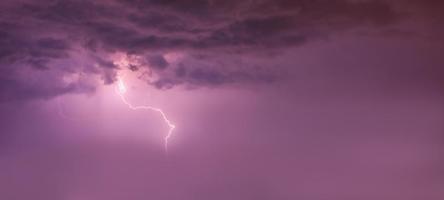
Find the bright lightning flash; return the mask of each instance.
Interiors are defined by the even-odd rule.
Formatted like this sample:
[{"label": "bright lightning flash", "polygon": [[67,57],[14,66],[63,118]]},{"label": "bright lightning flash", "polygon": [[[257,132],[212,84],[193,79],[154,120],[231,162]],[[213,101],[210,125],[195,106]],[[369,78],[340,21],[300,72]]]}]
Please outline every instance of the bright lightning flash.
[{"label": "bright lightning flash", "polygon": [[125,99],[125,94],[127,91],[127,89],[123,80],[119,77],[118,80],[117,84],[116,92],[120,97],[124,104],[126,104],[130,109],[135,110],[150,110],[158,112],[162,117],[165,122],[168,126],[169,128],[168,132],[164,138],[164,147],[166,152],[168,153],[168,142],[170,138],[172,135],[174,128],[175,130],[175,125],[169,120],[163,111],[159,108],[154,107],[150,106],[135,106],[128,102],[126,98]]}]

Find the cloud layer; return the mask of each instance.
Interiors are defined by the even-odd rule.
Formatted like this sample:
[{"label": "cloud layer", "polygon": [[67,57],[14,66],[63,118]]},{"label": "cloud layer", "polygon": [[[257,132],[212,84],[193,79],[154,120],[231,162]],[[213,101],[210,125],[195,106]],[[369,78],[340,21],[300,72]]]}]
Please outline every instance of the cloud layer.
[{"label": "cloud layer", "polygon": [[[391,4],[381,1],[319,0],[282,0],[240,1],[226,0],[207,1],[203,0],[193,1],[141,1],[137,0],[119,1],[46,1],[42,2],[26,1],[5,1],[0,4],[0,58],[2,91],[7,91],[1,99],[20,99],[45,98],[69,92],[78,92],[91,91],[98,83],[93,81],[83,82],[92,75],[101,77],[105,84],[111,84],[116,78],[117,71],[127,68],[135,72],[141,69],[150,75],[145,76],[146,82],[163,90],[180,84],[190,88],[204,86],[218,86],[228,83],[262,82],[268,83],[279,79],[279,74],[272,66],[272,62],[263,62],[277,58],[280,53],[290,48],[304,45],[321,38],[327,38],[335,33],[359,27],[374,29],[391,25],[399,21],[400,16]],[[34,87],[27,86],[27,77],[21,75],[22,71],[38,71],[43,74]],[[122,65],[115,65],[114,54],[123,54],[133,62]],[[81,77],[68,83],[64,79],[74,76]],[[38,89],[40,84],[49,86],[44,89]]]}]

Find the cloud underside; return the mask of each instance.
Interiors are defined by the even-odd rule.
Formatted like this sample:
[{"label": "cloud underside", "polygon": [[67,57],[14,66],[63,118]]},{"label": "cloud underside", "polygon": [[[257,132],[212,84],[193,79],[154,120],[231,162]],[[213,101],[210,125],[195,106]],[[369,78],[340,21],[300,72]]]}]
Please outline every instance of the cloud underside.
[{"label": "cloud underside", "polygon": [[[273,68],[262,62],[264,55],[272,58],[289,48],[301,46],[321,38],[328,37],[334,33],[359,27],[376,28],[387,26],[397,22],[399,16],[390,4],[382,1],[320,0],[265,0],[259,1],[207,0],[170,0],[86,1],[8,1],[0,3],[0,88],[2,92],[1,99],[24,99],[47,98],[66,93],[92,91],[96,83],[86,78],[90,75],[98,75],[106,85],[114,82],[118,71],[127,68],[135,73],[142,71],[149,71],[151,77],[146,78],[146,82],[160,89],[165,89],[180,85],[191,87],[220,86],[229,83],[257,82],[268,83],[278,79]],[[125,65],[117,65],[114,59],[114,54],[123,54],[133,62]],[[35,84],[30,84],[29,80],[33,73],[40,74],[31,78]]]}]

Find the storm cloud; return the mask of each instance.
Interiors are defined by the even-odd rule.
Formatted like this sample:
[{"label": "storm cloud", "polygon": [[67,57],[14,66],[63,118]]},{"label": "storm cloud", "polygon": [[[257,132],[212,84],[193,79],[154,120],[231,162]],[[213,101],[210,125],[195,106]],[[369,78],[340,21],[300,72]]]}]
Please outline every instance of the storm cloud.
[{"label": "storm cloud", "polygon": [[[194,1],[141,1],[137,0],[101,1],[67,1],[5,1],[0,4],[0,55],[1,73],[0,80],[7,85],[9,98],[13,99],[17,96],[22,96],[23,88],[32,92],[26,97],[43,98],[51,94],[58,94],[72,91],[72,87],[59,89],[47,87],[55,92],[36,90],[26,86],[26,78],[21,76],[18,72],[28,68],[43,71],[58,77],[68,76],[72,73],[81,73],[85,76],[93,75],[102,77],[103,83],[110,84],[114,82],[117,71],[126,68],[136,71],[141,68],[148,68],[157,78],[146,82],[158,88],[169,88],[179,85],[185,85],[189,88],[223,85],[227,83],[238,83],[259,82],[268,83],[279,80],[279,72],[270,64],[263,64],[261,60],[265,57],[269,60],[279,59],[280,53],[290,48],[298,47],[331,37],[336,33],[359,28],[377,30],[397,24],[404,16],[393,5],[385,1],[315,0],[296,0],[227,1],[223,0],[209,1],[202,0]],[[137,57],[142,61],[125,66],[114,66],[113,53],[122,53],[130,57]],[[163,57],[169,53],[180,53],[182,58],[172,63]],[[62,85],[65,83],[56,80],[53,85]],[[94,83],[87,88],[93,88],[99,83]]]},{"label": "storm cloud", "polygon": [[444,194],[444,125],[444,78],[443,2],[438,0],[78,0],[0,0],[0,199],[71,200],[273,200],[443,200]]}]

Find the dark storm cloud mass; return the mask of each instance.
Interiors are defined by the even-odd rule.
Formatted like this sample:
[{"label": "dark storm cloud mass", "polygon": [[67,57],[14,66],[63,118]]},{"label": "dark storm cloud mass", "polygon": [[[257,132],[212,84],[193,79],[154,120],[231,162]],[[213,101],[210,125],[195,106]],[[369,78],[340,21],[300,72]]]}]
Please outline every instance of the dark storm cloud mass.
[{"label": "dark storm cloud mass", "polygon": [[[185,84],[191,87],[241,82],[268,82],[277,78],[269,78],[277,75],[272,66],[260,66],[268,69],[257,74],[255,59],[269,52],[283,51],[287,48],[300,46],[321,38],[329,37],[332,33],[357,27],[376,28],[396,23],[400,17],[391,5],[382,1],[314,0],[210,1],[201,0],[195,1],[155,1],[123,0],[117,1],[8,1],[1,3],[0,26],[0,62],[2,66],[2,82],[15,81],[9,88],[11,97],[22,95],[21,87],[25,87],[26,80],[19,76],[11,76],[11,70],[15,72],[31,67],[36,70],[53,71],[61,67],[59,61],[71,64],[70,68],[77,68],[81,63],[97,69],[89,69],[85,73],[101,74],[105,83],[109,84],[114,82],[117,68],[109,57],[111,53],[121,52],[133,56],[147,57],[148,68],[160,70],[158,80],[150,83],[159,88],[168,88],[178,84]],[[161,54],[169,52],[182,52],[187,58],[178,63],[169,63]],[[47,92],[33,91],[31,96],[36,98],[45,97]],[[233,60],[241,55],[248,60],[241,65]],[[129,68],[133,71],[142,67],[132,64]],[[55,76],[63,77],[66,72],[58,72]],[[224,60],[223,64],[209,62],[218,60]],[[79,52],[83,52],[82,56],[72,57]],[[201,57],[205,57],[206,63],[202,64]],[[54,86],[62,83],[54,81]],[[182,66],[186,66],[187,74]],[[71,91],[67,88],[61,91]],[[170,86],[164,87],[165,83]],[[93,63],[84,64],[89,61]]]}]

